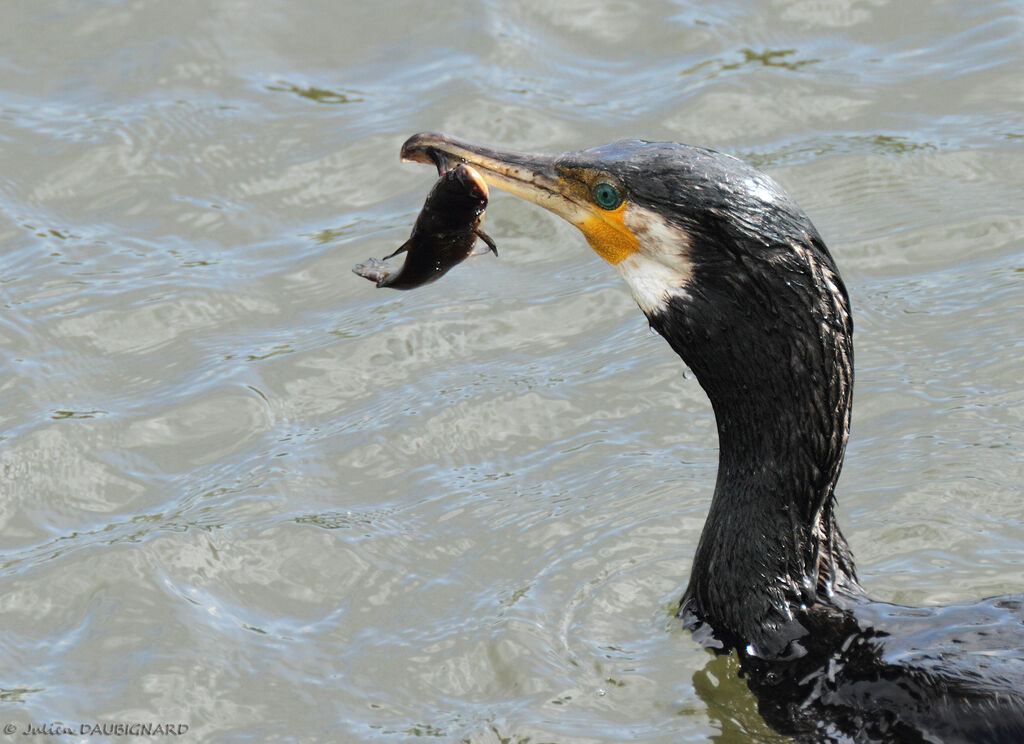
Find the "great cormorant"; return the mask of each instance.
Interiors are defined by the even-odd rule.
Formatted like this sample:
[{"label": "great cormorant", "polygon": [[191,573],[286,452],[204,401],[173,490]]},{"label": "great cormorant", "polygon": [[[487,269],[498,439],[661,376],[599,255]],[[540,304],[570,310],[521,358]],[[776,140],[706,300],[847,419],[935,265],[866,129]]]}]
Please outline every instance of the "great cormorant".
[{"label": "great cormorant", "polygon": [[402,145],[403,160],[468,162],[491,184],[546,208],[580,228],[592,248],[622,276],[651,325],[683,359],[708,395],[715,414],[720,446],[717,482],[678,614],[705,646],[736,653],[764,717],[779,730],[808,742],[1024,742],[1024,594],[946,607],[903,607],[869,600],[858,583],[851,552],[834,519],[835,492],[849,431],[853,377],[852,324],[848,294],[832,257],[811,221],[771,178],[735,158],[711,150],[673,143],[628,140],[556,156],[479,147],[441,134],[421,132]]}]

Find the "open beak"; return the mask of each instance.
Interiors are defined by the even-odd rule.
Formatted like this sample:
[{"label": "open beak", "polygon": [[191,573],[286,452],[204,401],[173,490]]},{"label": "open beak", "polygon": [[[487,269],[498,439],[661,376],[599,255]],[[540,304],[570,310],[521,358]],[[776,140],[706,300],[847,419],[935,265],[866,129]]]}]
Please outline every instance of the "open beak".
[{"label": "open beak", "polygon": [[563,218],[580,229],[595,252],[611,264],[617,264],[639,250],[639,241],[623,220],[626,202],[614,210],[606,211],[598,209],[589,197],[588,190],[581,180],[562,176],[556,164],[560,156],[497,149],[473,144],[438,133],[418,133],[402,144],[401,159],[436,165],[441,173],[465,162],[476,169],[487,183],[545,208]]},{"label": "open beak", "polygon": [[557,174],[554,164],[556,159],[554,155],[503,150],[477,145],[438,133],[426,132],[413,135],[401,146],[401,160],[435,164],[441,173],[460,163],[467,163],[479,172],[487,183],[552,211],[578,227],[594,212],[589,204],[583,203],[569,192]]}]

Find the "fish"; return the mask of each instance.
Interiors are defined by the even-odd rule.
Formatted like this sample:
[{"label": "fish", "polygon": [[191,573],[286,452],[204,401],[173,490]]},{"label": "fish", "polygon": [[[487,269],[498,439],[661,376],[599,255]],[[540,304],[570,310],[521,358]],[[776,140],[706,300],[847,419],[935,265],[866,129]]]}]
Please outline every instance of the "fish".
[{"label": "fish", "polygon": [[[468,164],[460,163],[449,169],[442,156],[434,158],[439,171],[439,178],[428,194],[407,241],[391,254],[382,259],[371,258],[353,267],[353,272],[376,283],[377,287],[388,287],[394,289],[412,289],[435,281],[470,256],[490,251],[498,255],[497,245],[480,227],[487,206],[489,194],[487,185],[480,173]],[[384,262],[404,252],[406,256],[402,266],[397,268]],[[478,238],[487,247],[477,247]]]}]

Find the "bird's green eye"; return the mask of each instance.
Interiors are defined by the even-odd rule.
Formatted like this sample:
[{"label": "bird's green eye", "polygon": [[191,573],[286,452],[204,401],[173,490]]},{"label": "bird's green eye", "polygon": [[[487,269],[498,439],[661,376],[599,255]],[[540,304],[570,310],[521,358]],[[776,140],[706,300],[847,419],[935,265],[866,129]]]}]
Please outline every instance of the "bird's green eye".
[{"label": "bird's green eye", "polygon": [[614,185],[606,181],[602,181],[595,184],[592,189],[592,194],[595,202],[602,208],[608,210],[614,209],[622,203],[623,199],[619,189]]}]

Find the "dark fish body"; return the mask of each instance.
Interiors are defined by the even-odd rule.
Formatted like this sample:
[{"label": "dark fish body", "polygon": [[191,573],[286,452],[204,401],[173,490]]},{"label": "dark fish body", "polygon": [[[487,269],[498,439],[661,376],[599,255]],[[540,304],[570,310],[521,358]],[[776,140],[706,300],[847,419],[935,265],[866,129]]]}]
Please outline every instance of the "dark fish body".
[{"label": "dark fish body", "polygon": [[[455,266],[473,254],[477,238],[483,240],[487,247],[497,255],[496,245],[480,228],[488,200],[488,188],[480,174],[469,165],[461,164],[443,172],[429,193],[408,240],[393,253],[382,260],[372,258],[352,268],[355,273],[376,282],[377,286],[398,289],[411,289],[437,280]],[[407,255],[401,268],[390,267],[385,261],[404,251]]]}]

